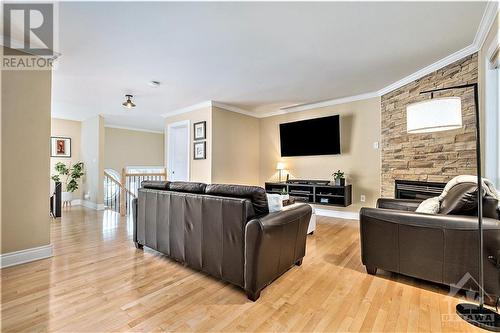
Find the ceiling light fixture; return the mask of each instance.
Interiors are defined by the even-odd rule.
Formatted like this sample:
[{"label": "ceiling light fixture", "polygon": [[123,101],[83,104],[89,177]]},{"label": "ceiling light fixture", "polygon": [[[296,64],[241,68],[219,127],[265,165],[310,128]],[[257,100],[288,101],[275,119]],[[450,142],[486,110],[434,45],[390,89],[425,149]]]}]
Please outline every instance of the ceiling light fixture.
[{"label": "ceiling light fixture", "polygon": [[126,108],[130,109],[135,107],[137,105],[132,102],[133,95],[131,95],[127,94],[126,96],[125,94],[126,100],[126,101],[121,104]]}]

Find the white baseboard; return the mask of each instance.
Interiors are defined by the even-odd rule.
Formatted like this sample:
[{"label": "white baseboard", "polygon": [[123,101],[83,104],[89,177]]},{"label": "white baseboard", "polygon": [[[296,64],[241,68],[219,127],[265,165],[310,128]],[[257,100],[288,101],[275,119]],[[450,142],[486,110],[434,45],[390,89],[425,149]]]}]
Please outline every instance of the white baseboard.
[{"label": "white baseboard", "polygon": [[82,199],[75,199],[71,201],[71,205],[73,206],[77,206],[82,205]]},{"label": "white baseboard", "polygon": [[104,210],[105,207],[104,204],[97,204],[97,203],[86,200],[82,200],[81,203],[81,205],[87,208],[97,210]]},{"label": "white baseboard", "polygon": [[0,268],[4,268],[7,267],[21,264],[37,260],[48,258],[53,256],[53,246],[51,244],[43,246],[7,253],[0,255]]},{"label": "white baseboard", "polygon": [[359,213],[357,212],[339,211],[327,209],[315,208],[316,215],[322,216],[339,218],[355,220],[359,220]]}]

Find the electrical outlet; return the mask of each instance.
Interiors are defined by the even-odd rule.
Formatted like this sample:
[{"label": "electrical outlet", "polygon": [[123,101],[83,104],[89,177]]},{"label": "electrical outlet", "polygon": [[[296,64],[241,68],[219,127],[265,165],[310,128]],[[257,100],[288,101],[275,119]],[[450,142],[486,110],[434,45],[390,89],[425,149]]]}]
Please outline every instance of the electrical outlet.
[{"label": "electrical outlet", "polygon": [[361,203],[362,202],[365,202],[366,201],[366,197],[363,193],[360,198]]},{"label": "electrical outlet", "polygon": [[379,149],[379,142],[377,141],[373,143],[373,149]]}]

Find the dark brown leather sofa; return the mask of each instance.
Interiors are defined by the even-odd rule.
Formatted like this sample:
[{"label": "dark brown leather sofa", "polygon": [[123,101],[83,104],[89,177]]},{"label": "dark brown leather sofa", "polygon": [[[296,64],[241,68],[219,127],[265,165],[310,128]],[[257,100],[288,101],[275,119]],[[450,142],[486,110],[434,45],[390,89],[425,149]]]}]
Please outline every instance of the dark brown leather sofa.
[{"label": "dark brown leather sofa", "polygon": [[[478,286],[474,280],[478,279],[478,265],[479,257],[477,216],[470,216],[478,213],[465,203],[474,196],[470,193],[461,195],[453,194],[441,207],[440,214],[424,214],[415,212],[420,202],[419,200],[379,199],[376,208],[361,208],[360,215],[361,259],[369,274],[376,274],[377,268],[442,284],[451,285],[467,290],[478,291]],[[489,294],[486,301],[493,304],[500,294],[500,222],[497,208],[498,200],[487,196],[484,201],[484,274],[485,292]],[[471,215],[452,215],[458,208],[470,210],[463,212]],[[456,190],[462,191],[463,187]]]},{"label": "dark brown leather sofa", "polygon": [[307,228],[311,215],[311,207],[307,205],[300,205],[292,209],[279,212],[269,213],[265,190],[259,187],[178,182],[143,182],[137,198],[133,200],[134,240],[137,248],[146,246],[156,250],[175,260],[220,279],[241,287],[246,291],[248,298],[254,301],[258,299],[262,289],[295,265],[301,265],[305,253]]}]

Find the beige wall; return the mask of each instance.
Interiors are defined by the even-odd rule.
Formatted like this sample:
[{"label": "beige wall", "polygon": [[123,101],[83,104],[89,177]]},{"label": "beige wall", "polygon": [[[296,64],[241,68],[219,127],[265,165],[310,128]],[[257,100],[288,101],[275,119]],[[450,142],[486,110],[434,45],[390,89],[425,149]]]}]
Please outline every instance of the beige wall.
[{"label": "beige wall", "polygon": [[104,167],[114,169],[120,173],[123,168],[127,166],[164,166],[164,134],[140,131],[105,127],[105,152]]},{"label": "beige wall", "polygon": [[[181,121],[189,121],[190,149],[190,181],[199,182],[212,183],[212,177],[211,171],[212,159],[212,111],[211,107],[204,107],[194,111],[166,118],[165,124],[166,134],[165,144],[166,158],[168,162],[168,125]],[[207,136],[206,143],[206,160],[193,160],[193,124],[201,121],[206,121],[206,132]]]},{"label": "beige wall", "polygon": [[212,183],[221,183],[259,185],[260,159],[259,134],[259,119],[241,114],[214,107],[212,110],[212,127],[213,131],[212,140],[213,144],[212,167]]},{"label": "beige wall", "polygon": [[[335,210],[358,211],[361,206],[374,206],[377,199],[380,195],[380,151],[373,148],[373,143],[380,140],[380,97],[371,99],[316,109],[264,118],[260,119],[260,185],[267,181],[277,180],[278,174],[275,169],[277,161],[283,161],[291,178],[314,179],[322,179],[331,180],[333,172],[339,169],[346,173],[347,182],[353,185],[353,205],[346,208],[334,207],[330,208]],[[279,124],[282,123],[339,114],[341,121],[341,144],[342,154],[326,156],[291,157],[280,158]],[[366,202],[360,203],[360,194],[366,195]],[[321,208],[329,208],[329,206],[321,206]]]},{"label": "beige wall", "polygon": [[2,208],[1,223],[2,235],[1,254],[50,244],[49,223],[49,185],[50,181],[49,160],[49,144],[51,129],[51,71],[37,71],[21,70],[19,71],[2,71],[1,104],[2,108],[1,135],[2,170]]},{"label": "beige wall", "polygon": [[[54,169],[56,163],[61,162],[69,166],[81,161],[81,121],[75,121],[62,119],[52,118],[51,121],[51,136],[67,137],[71,138],[71,158],[51,157],[50,160],[50,169],[51,175],[56,174],[56,172]],[[74,199],[81,198],[81,192],[82,182],[80,179],[79,184],[79,189],[75,191],[73,197]],[[53,186],[53,182],[51,182],[51,189]],[[63,191],[65,190],[63,187]]]},{"label": "beige wall", "polygon": [[84,192],[84,199],[96,205],[103,205],[103,183],[104,161],[104,120],[100,115],[83,121],[81,125],[81,156],[82,160],[85,164],[86,172],[84,179],[82,188]]}]

